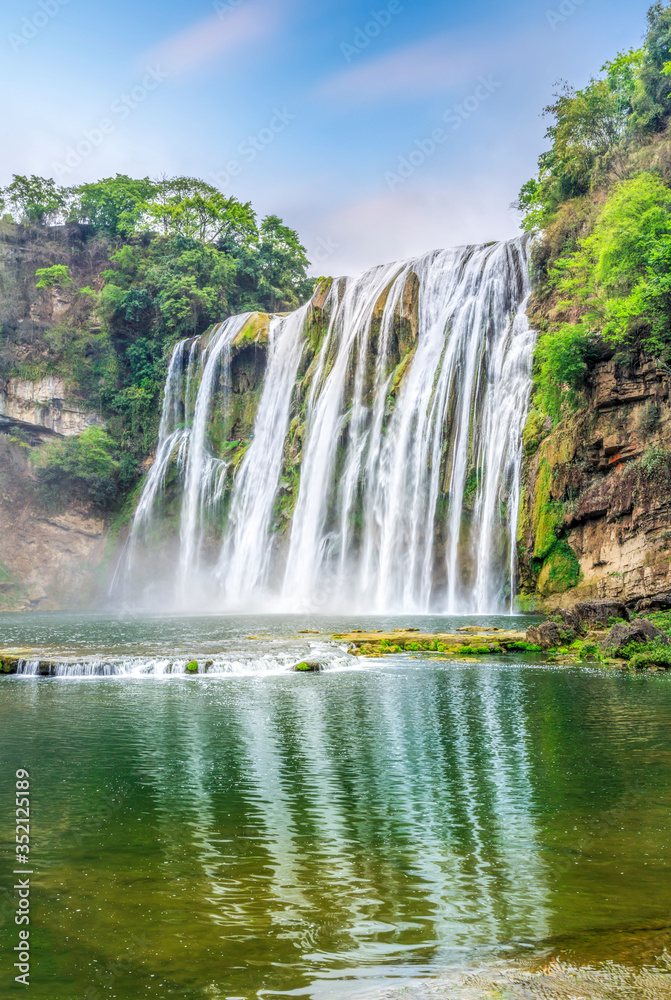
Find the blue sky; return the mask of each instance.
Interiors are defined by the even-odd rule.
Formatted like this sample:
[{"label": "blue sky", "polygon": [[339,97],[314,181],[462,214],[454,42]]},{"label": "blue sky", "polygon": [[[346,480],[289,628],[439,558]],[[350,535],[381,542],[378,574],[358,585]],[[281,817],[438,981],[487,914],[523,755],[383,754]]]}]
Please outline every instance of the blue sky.
[{"label": "blue sky", "polygon": [[534,172],[546,125],[539,115],[560,76],[579,87],[618,51],[641,43],[649,0],[458,0],[387,0],[374,4],[357,0],[171,0],[4,0],[0,17],[2,109],[0,183],[7,183],[13,173],[37,173],[70,184],[123,172],[138,176],[193,174],[252,204],[260,214],[276,213],[301,234],[317,273],[347,273],[440,247],[509,237],[518,231],[518,216],[510,207],[522,183]]}]

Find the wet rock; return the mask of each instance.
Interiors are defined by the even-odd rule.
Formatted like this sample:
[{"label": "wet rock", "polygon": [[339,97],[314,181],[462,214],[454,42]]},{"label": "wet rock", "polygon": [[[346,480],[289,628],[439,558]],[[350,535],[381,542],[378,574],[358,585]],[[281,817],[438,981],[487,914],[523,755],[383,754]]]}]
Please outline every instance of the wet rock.
[{"label": "wet rock", "polygon": [[578,615],[581,623],[589,628],[606,627],[610,619],[619,618],[627,622],[631,619],[625,604],[618,600],[603,599],[577,603],[573,609]]},{"label": "wet rock", "polygon": [[539,646],[544,650],[555,649],[573,642],[576,637],[576,631],[565,624],[550,620],[545,622],[538,626],[532,626],[527,632],[527,641],[535,646]]},{"label": "wet rock", "polygon": [[635,608],[636,614],[647,611],[663,611],[671,609],[671,593],[662,593],[654,596],[642,599],[636,604]]},{"label": "wet rock", "polygon": [[0,658],[0,673],[9,674],[15,674],[17,671],[19,662],[19,658],[14,656],[2,655]]},{"label": "wet rock", "polygon": [[292,667],[292,671],[301,673],[314,672],[321,672],[324,668],[321,663],[314,661],[304,661]]},{"label": "wet rock", "polygon": [[190,674],[194,674],[198,673],[198,661],[190,661],[186,666],[186,672]]},{"label": "wet rock", "polygon": [[620,624],[613,626],[601,645],[601,651],[615,657],[622,654],[630,645],[641,645],[654,641],[666,646],[671,645],[671,641],[667,635],[646,619],[638,619],[630,625]]}]

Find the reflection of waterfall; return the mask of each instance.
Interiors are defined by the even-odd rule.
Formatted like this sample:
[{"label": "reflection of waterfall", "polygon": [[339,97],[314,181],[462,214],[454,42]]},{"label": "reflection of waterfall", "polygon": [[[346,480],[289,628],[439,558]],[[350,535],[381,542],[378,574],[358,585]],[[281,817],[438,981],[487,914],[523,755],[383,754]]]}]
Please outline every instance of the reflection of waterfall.
[{"label": "reflection of waterfall", "polygon": [[[436,252],[408,262],[378,267],[355,279],[341,279],[289,318],[233,317],[191,348],[185,365],[185,348],[178,345],[169,374],[156,464],[148,475],[131,532],[131,552],[160,514],[158,501],[171,461],[178,465],[177,489],[181,490],[177,574],[171,585],[178,606],[291,610],[331,607],[337,610],[470,613],[509,609],[515,580],[515,533],[520,497],[521,435],[528,404],[533,336],[525,315],[528,286],[524,241]],[[127,554],[124,577],[131,589],[138,579],[132,560]],[[266,339],[246,336],[250,325],[266,322]],[[265,359],[257,380],[258,355]]]},{"label": "reflection of waterfall", "polygon": [[125,744],[137,754],[134,765],[151,791],[155,832],[160,833],[161,857],[183,878],[182,905],[205,916],[193,946],[199,950],[216,941],[220,975],[246,975],[277,962],[270,987],[290,989],[302,978],[356,970],[357,977],[405,975],[440,968],[513,940],[543,940],[552,930],[546,863],[537,827],[524,686],[515,670],[494,668],[486,677],[479,670],[432,671],[429,675],[367,676],[364,683],[304,685],[290,689],[273,684],[189,688],[189,695],[174,688],[160,710],[146,711],[152,700],[145,691],[127,710]]}]

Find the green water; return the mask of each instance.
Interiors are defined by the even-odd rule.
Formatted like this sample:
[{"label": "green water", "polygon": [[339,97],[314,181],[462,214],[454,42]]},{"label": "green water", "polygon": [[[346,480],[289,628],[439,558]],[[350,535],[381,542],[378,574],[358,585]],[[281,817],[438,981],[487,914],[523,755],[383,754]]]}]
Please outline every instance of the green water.
[{"label": "green water", "polygon": [[[162,656],[168,648],[238,649],[242,636],[272,630],[254,671],[199,677],[4,678],[0,680],[0,837],[5,845],[0,903],[0,997],[26,993],[41,1000],[256,997],[284,994],[320,998],[372,997],[395,983],[439,976],[447,968],[537,949],[550,938],[670,925],[671,678],[555,668],[517,657],[471,663],[404,657],[340,664],[322,674],[301,676],[272,668],[277,642],[300,644],[296,626],[323,628],[325,623],[204,620],[186,622],[83,620],[62,616],[6,616],[0,621],[3,643],[61,650]],[[31,987],[12,984],[13,911],[14,777],[17,767],[30,770],[32,805]]]}]

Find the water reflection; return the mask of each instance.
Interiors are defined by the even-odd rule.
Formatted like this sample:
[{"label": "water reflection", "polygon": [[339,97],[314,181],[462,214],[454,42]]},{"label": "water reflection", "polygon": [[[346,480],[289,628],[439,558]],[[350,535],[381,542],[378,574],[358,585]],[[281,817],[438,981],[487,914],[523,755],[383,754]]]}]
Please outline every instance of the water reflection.
[{"label": "water reflection", "polygon": [[[661,813],[669,807],[671,685],[652,680],[644,689],[625,679],[497,665],[447,664],[407,661],[314,677],[283,676],[186,681],[8,682],[0,687],[0,723],[4,726],[3,781],[14,766],[30,766],[39,814],[35,859],[41,889],[36,947],[62,953],[36,970],[34,996],[58,1000],[85,995],[95,968],[108,971],[93,982],[101,996],[218,998],[296,991],[335,997],[366,990],[392,978],[427,975],[505,947],[608,923],[610,913],[628,912],[632,920],[659,917],[669,907],[660,873],[668,863],[668,849],[659,837]],[[122,974],[113,972],[124,953],[129,961]],[[628,784],[638,789],[634,800],[622,797]],[[622,754],[635,745],[635,759]]]}]

